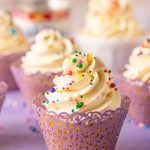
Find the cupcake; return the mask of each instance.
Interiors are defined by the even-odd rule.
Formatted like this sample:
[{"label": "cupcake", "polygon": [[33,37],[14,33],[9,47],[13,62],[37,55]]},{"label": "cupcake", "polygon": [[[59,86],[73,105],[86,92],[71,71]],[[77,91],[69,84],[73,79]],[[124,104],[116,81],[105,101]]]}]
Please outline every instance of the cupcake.
[{"label": "cupcake", "polygon": [[131,49],[136,46],[139,42],[143,35],[143,33],[133,15],[133,11],[131,3],[131,1],[127,0],[91,0],[89,3],[89,9],[86,20],[86,24],[82,34],[78,36],[77,35],[77,40],[82,49],[93,53],[100,58],[103,57],[107,65],[114,70],[115,70],[115,68],[124,64],[127,63],[128,57],[130,54]]},{"label": "cupcake", "polygon": [[53,150],[58,149],[96,149],[104,149],[102,150],[110,149],[114,149],[122,126],[125,118],[128,111],[129,104],[129,100],[126,96],[121,96],[114,83],[112,79],[111,71],[106,68],[102,61],[96,58],[91,54],[87,54],[79,52],[75,52],[75,54],[71,55],[64,60],[62,67],[64,72],[60,75],[58,75],[53,79],[54,85],[49,90],[39,95],[33,102],[33,107],[38,119],[41,128],[46,142],[49,149]]},{"label": "cupcake", "polygon": [[43,2],[43,0],[21,0],[17,2],[17,4],[15,10],[13,10],[13,14],[14,20],[19,27],[20,27],[31,42],[34,40],[35,35],[43,29],[51,27],[52,28],[61,30],[63,32],[68,33],[70,28],[70,2],[65,0],[61,1],[62,0],[56,1],[58,0],[46,0],[46,2]]},{"label": "cupcake", "polygon": [[60,74],[62,71],[61,65],[65,58],[65,57],[69,55],[75,51],[76,46],[74,42],[68,38],[64,37],[59,31],[51,30],[44,30],[37,34],[37,35],[35,39],[35,43],[31,46],[31,50],[25,54],[26,55],[21,58],[21,60],[14,63],[11,68],[15,79],[21,91],[24,98],[29,105],[30,106],[35,95],[36,95],[40,92],[47,90],[51,87],[53,83],[52,82],[53,77],[57,74]]},{"label": "cupcake", "polygon": [[141,46],[138,47],[134,49],[131,55],[129,60],[129,64],[126,65],[124,70],[119,72],[116,81],[117,82],[119,87],[122,92],[123,93],[131,98],[131,106],[129,112],[129,114],[131,118],[134,122],[140,126],[145,127],[150,125],[150,108],[149,110],[150,102],[150,37],[148,37]]},{"label": "cupcake", "polygon": [[18,27],[14,24],[12,20],[11,15],[7,12],[0,11],[0,49],[0,81],[4,81],[8,83],[9,89],[9,90],[14,89],[17,87],[10,70],[10,65],[13,61],[18,59],[24,54],[27,49],[28,51],[28,43],[25,37]]},{"label": "cupcake", "polygon": [[0,111],[1,111],[2,106],[4,102],[5,96],[7,91],[7,87],[8,88],[6,83],[4,82],[0,82]]}]

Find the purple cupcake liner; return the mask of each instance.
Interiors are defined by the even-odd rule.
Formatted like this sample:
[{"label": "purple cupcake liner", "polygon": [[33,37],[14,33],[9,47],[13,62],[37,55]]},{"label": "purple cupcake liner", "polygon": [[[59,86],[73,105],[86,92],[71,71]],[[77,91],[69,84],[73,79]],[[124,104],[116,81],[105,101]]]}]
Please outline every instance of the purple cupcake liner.
[{"label": "purple cupcake liner", "polygon": [[[53,85],[53,79],[56,75],[55,73],[51,73],[47,75],[45,74],[38,73],[29,75],[25,74],[24,70],[21,67],[21,62],[19,61],[17,61],[11,65],[11,70],[15,79],[16,82],[21,92],[24,99],[24,100],[27,104],[30,109],[32,108],[32,101],[35,97],[35,95],[39,95],[38,94],[47,90]],[[58,74],[60,74],[59,72]]]},{"label": "purple cupcake liner", "polygon": [[5,97],[8,87],[6,83],[4,82],[0,82],[0,112],[2,107],[2,106],[4,102]]},{"label": "purple cupcake liner", "polygon": [[8,84],[8,88],[9,90],[13,90],[17,89],[17,85],[15,81],[11,72],[10,67],[11,63],[12,63],[17,60],[22,56],[23,56],[24,53],[20,53],[18,54],[14,54],[6,56],[0,56],[0,81],[3,81],[7,83]]},{"label": "purple cupcake liner", "polygon": [[128,97],[124,96],[122,96],[122,103],[120,107],[114,111],[110,110],[106,111],[103,113],[97,112],[81,113],[77,113],[69,114],[65,112],[59,113],[61,114],[56,114],[55,112],[51,111],[48,112],[44,106],[42,106],[42,102],[46,99],[45,98],[41,93],[34,101],[33,104],[33,108],[36,114],[47,145],[48,149],[53,150],[78,150],[82,149],[97,150],[101,149],[102,150],[112,150],[114,149],[119,136],[120,131],[127,114],[130,103],[130,101]]},{"label": "purple cupcake liner", "polygon": [[131,98],[131,103],[129,111],[129,116],[133,121],[136,124],[141,127],[146,127],[150,125],[150,85],[149,83],[135,80],[128,80],[122,76],[121,72],[120,74],[117,75],[116,82],[120,91],[124,94]]}]

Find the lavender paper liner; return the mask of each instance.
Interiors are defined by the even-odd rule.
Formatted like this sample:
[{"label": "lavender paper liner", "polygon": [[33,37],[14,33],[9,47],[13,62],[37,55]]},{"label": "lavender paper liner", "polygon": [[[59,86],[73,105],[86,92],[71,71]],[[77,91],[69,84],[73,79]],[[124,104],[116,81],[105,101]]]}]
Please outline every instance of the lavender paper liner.
[{"label": "lavender paper liner", "polygon": [[16,53],[18,54],[14,54],[5,56],[0,56],[0,81],[3,81],[7,83],[8,85],[9,90],[12,90],[17,89],[17,85],[15,81],[11,72],[10,67],[11,63],[12,63],[17,60],[22,56],[23,56],[23,53]]},{"label": "lavender paper liner", "polygon": [[34,100],[33,104],[33,108],[36,114],[45,140],[48,148],[50,150],[78,150],[82,149],[97,150],[114,150],[121,129],[124,121],[126,117],[130,103],[130,101],[128,97],[124,96],[122,96],[122,103],[120,107],[114,111],[110,110],[106,111],[103,113],[98,112],[80,113],[76,113],[70,114],[63,112],[59,114],[55,114],[57,113],[51,111],[47,112],[46,108],[42,105],[42,101],[46,99],[41,95],[40,95]]},{"label": "lavender paper liner", "polygon": [[129,111],[129,116],[134,122],[140,126],[145,126],[150,125],[150,88],[150,84],[145,82],[134,80],[127,80],[127,79],[123,77],[122,72],[120,72],[116,77],[116,82],[118,87],[121,92],[131,98],[131,103]]},{"label": "lavender paper liner", "polygon": [[6,83],[4,82],[0,82],[0,112],[2,107],[2,106],[4,102],[5,97],[8,87]]},{"label": "lavender paper liner", "polygon": [[29,107],[30,108],[32,108],[32,101],[35,97],[37,95],[41,92],[43,92],[49,89],[53,84],[53,78],[54,78],[56,74],[54,73],[52,73],[48,75],[43,74],[39,73],[34,74],[30,75],[25,74],[24,70],[21,67],[21,63],[19,60],[11,65],[11,69],[16,82],[22,94],[25,101]]}]

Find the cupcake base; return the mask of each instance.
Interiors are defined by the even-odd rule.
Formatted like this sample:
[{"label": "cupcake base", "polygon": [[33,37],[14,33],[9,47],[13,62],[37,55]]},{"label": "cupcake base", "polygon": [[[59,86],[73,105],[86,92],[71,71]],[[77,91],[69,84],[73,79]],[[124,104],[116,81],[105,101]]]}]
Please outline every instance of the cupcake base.
[{"label": "cupcake base", "polygon": [[133,80],[135,81],[128,80],[123,77],[122,74],[118,74],[120,75],[117,75],[116,83],[118,84],[118,87],[122,93],[123,93],[129,97],[130,97],[131,101],[131,103],[129,111],[129,115],[132,120],[137,124],[140,126],[142,125],[143,127],[149,125],[150,125],[150,94],[149,87],[150,85],[147,83],[146,83],[139,81]]},{"label": "cupcake base", "polygon": [[2,106],[4,102],[5,97],[8,87],[6,83],[4,82],[0,82],[0,112],[2,107]]},{"label": "cupcake base", "polygon": [[10,68],[11,63],[15,61],[20,58],[23,54],[23,53],[21,54],[15,54],[4,56],[0,56],[0,81],[5,81],[8,85],[9,90],[12,90],[17,89],[17,85],[12,75]]},{"label": "cupcake base", "polygon": [[21,63],[22,62],[18,61],[13,64],[12,63],[11,69],[16,82],[21,91],[21,92],[26,103],[27,103],[30,109],[32,106],[32,102],[36,95],[37,95],[41,92],[43,92],[47,90],[52,86],[53,86],[53,78],[54,78],[56,74],[54,73],[52,73],[48,75],[43,74],[39,73],[29,75],[25,74],[24,70],[21,67]]},{"label": "cupcake base", "polygon": [[42,102],[45,100],[45,96],[40,95],[40,96],[36,98],[34,102],[33,107],[38,119],[41,128],[46,142],[49,150],[57,150],[55,149],[61,150],[86,149],[97,150],[101,149],[102,150],[113,150],[115,147],[117,140],[128,110],[130,102],[128,97],[123,96],[122,98],[122,102],[121,107],[115,110],[116,111],[109,110],[103,113],[97,112],[81,113],[77,113],[69,114],[65,112],[59,113],[61,114],[57,114],[54,112],[47,112],[46,107],[42,106]]}]

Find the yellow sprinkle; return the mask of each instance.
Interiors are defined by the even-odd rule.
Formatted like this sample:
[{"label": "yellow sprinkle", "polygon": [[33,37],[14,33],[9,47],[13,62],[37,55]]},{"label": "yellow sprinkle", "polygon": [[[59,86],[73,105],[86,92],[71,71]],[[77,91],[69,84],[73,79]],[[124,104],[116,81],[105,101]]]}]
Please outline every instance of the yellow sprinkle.
[{"label": "yellow sprinkle", "polygon": [[93,55],[92,54],[88,54],[87,56],[87,60],[90,66],[92,64],[93,60]]},{"label": "yellow sprinkle", "polygon": [[71,62],[71,58],[72,57],[68,56],[67,59],[69,63]]},{"label": "yellow sprinkle", "polygon": [[57,88],[56,92],[62,92],[62,90],[58,90]]},{"label": "yellow sprinkle", "polygon": [[79,81],[82,77],[82,73],[78,74],[77,73],[77,78]]}]

